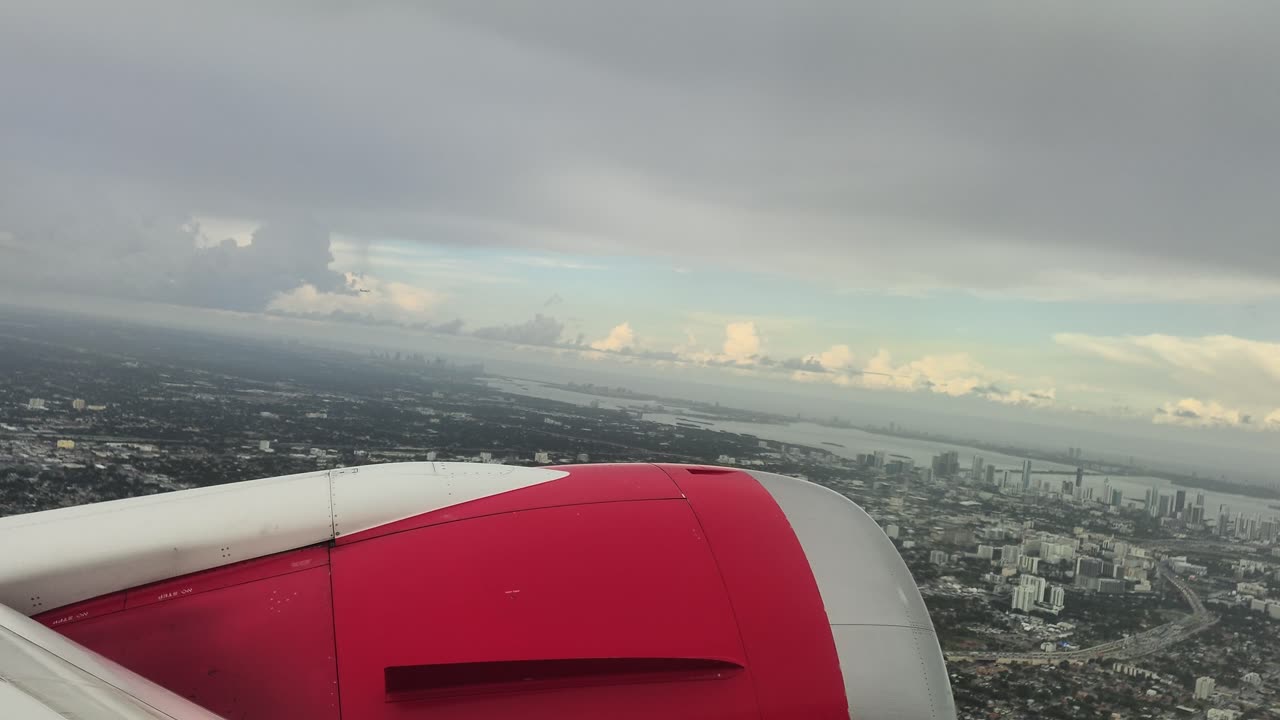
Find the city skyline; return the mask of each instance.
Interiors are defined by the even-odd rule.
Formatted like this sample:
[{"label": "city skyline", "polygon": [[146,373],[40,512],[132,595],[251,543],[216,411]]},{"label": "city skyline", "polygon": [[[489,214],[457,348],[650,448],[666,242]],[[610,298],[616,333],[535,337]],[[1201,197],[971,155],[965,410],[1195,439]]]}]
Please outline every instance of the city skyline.
[{"label": "city skyline", "polygon": [[[0,385],[0,516],[113,500],[153,503],[145,496],[267,477],[309,478],[332,497],[335,474],[361,484],[381,470],[395,476],[447,466],[459,474],[577,468],[582,463],[625,463],[584,468],[588,472],[674,462],[716,476],[741,471],[788,474],[828,488],[814,497],[838,501],[837,493],[863,507],[871,537],[881,531],[904,561],[929,613],[928,625],[913,620],[915,631],[937,635],[959,717],[1012,716],[1108,718],[1142,711],[1155,717],[1229,718],[1268,707],[1280,674],[1280,521],[1261,507],[1277,495],[1275,489],[1224,510],[1222,488],[1200,490],[1131,474],[1097,459],[1089,446],[1064,445],[1049,453],[1015,449],[1006,442],[984,449],[914,437],[899,423],[862,432],[838,420],[795,424],[826,431],[790,435],[788,418],[726,405],[585,383],[550,384],[495,374],[484,366],[400,350],[340,349],[277,337],[253,339],[30,314],[0,333],[6,382]],[[39,620],[57,625],[82,618],[23,593]],[[180,603],[191,599],[176,593],[157,601]]]}]

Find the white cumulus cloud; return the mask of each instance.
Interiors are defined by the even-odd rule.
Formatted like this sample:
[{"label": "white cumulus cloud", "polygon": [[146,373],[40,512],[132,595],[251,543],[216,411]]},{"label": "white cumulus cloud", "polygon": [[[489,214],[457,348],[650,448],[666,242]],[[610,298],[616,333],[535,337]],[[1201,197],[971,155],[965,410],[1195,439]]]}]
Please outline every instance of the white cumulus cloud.
[{"label": "white cumulus cloud", "polygon": [[[1123,336],[1099,336],[1068,333],[1054,335],[1054,341],[1060,346],[1107,361],[1115,372],[1123,373],[1130,389],[1144,388],[1153,399],[1173,397],[1194,398],[1212,397],[1229,407],[1239,407],[1242,415],[1264,416],[1280,403],[1280,343],[1249,339],[1231,335],[1181,336],[1158,334]],[[1191,418],[1182,418],[1184,425],[1206,425]],[[1162,422],[1175,422],[1176,415],[1161,415]],[[1181,408],[1189,412],[1199,412],[1193,408]]]},{"label": "white cumulus cloud", "polygon": [[817,362],[826,370],[844,370],[854,367],[855,355],[848,345],[842,344],[837,344],[822,352],[808,355],[803,359],[807,363]]},{"label": "white cumulus cloud", "polygon": [[343,315],[368,317],[381,322],[402,323],[423,322],[444,298],[440,293],[402,282],[384,281],[374,276],[346,273],[347,292],[329,292],[320,290],[313,284],[305,283],[290,291],[279,293],[269,302],[267,310],[289,314],[307,316],[326,316]]},{"label": "white cumulus cloud", "polygon": [[1013,405],[1037,407],[1052,405],[1056,400],[1056,388],[1049,387],[1025,391],[1017,389],[1002,391],[997,389],[984,393],[983,397],[989,400],[1009,405]]},{"label": "white cumulus cloud", "polygon": [[972,396],[1003,404],[1040,407],[1054,404],[1058,393],[1053,386],[1025,389],[1013,385],[1024,380],[1014,374],[987,367],[965,352],[929,355],[905,362],[895,362],[889,350],[881,348],[859,368],[853,361],[852,353],[846,346],[836,346],[825,353],[810,355],[806,360],[816,359],[828,368],[841,362],[843,367],[832,372],[797,371],[790,377],[801,382],[829,382],[844,386],[912,392],[930,392],[955,397]]},{"label": "white cumulus cloud", "polygon": [[761,342],[755,323],[749,321],[727,323],[725,330],[725,338],[722,349],[724,357],[728,360],[737,363],[749,363],[760,354]]},{"label": "white cumulus cloud", "polygon": [[636,342],[635,334],[629,322],[624,322],[612,328],[606,337],[590,343],[590,347],[596,350],[618,352],[634,346]]},{"label": "white cumulus cloud", "polygon": [[1204,401],[1194,398],[1184,398],[1177,401],[1166,402],[1157,409],[1152,421],[1156,424],[1179,425],[1193,427],[1238,427],[1253,424],[1250,415],[1235,408],[1228,408],[1215,401]]},{"label": "white cumulus cloud", "polygon": [[863,369],[868,374],[861,377],[864,386],[906,390],[926,389],[951,396],[962,396],[994,383],[997,377],[966,353],[953,353],[925,356],[919,359],[895,365],[888,350],[881,349],[871,358]]},{"label": "white cumulus cloud", "polygon": [[1230,335],[1187,337],[1156,334],[1137,336],[1096,336],[1060,332],[1053,337],[1058,344],[1120,363],[1142,366],[1165,366],[1207,375],[1227,375],[1241,369],[1250,369],[1280,380],[1280,343],[1251,340]]}]

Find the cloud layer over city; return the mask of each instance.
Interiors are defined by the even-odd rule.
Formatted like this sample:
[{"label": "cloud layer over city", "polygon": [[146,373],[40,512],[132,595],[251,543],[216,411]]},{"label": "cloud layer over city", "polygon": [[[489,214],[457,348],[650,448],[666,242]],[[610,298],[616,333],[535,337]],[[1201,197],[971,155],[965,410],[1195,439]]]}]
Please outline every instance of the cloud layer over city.
[{"label": "cloud layer over city", "polygon": [[11,295],[56,293],[394,325],[655,363],[688,364],[838,386],[978,397],[1005,405],[1130,414],[1153,424],[1262,430],[1280,425],[1280,258],[1273,235],[1280,217],[1271,189],[1280,184],[1280,96],[1267,91],[1280,55],[1272,36],[1280,6],[1153,0],[1090,10],[1009,2],[749,2],[607,4],[562,0],[520,6],[467,3],[332,5],[228,2],[193,8],[143,0],[114,5],[17,2],[0,9],[0,187],[0,281]]}]

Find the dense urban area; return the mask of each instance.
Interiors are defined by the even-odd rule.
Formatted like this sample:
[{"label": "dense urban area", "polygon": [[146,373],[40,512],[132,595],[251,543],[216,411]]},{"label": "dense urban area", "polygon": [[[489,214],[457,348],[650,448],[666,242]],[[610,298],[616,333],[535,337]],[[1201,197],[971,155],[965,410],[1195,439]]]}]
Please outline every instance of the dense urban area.
[{"label": "dense urban area", "polygon": [[[962,718],[1254,718],[1280,715],[1280,523],[1262,500],[1253,508],[1214,507],[1196,489],[1148,489],[1139,497],[1105,485],[1100,492],[1080,481],[1088,466],[1084,449],[1063,447],[1059,453],[1082,469],[1057,475],[1033,473],[1032,460],[1008,468],[942,445],[929,464],[878,450],[796,445],[712,429],[707,419],[751,420],[752,412],[634,395],[623,389],[576,385],[572,389],[593,400],[574,404],[512,392],[518,383],[495,383],[481,365],[411,351],[322,349],[283,340],[262,342],[121,325],[90,324],[33,316],[0,321],[0,516],[267,476],[379,462],[448,460],[536,465],[612,461],[669,461],[749,466],[800,476],[834,489],[864,506],[898,548],[921,588],[944,649],[959,713]],[[679,402],[680,422],[655,422],[645,416]]]}]

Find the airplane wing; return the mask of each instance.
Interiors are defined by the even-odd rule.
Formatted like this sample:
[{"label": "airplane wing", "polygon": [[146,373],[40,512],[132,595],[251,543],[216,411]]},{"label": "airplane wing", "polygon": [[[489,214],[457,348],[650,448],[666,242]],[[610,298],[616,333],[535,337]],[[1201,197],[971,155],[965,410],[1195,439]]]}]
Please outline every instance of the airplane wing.
[{"label": "airplane wing", "polygon": [[610,717],[614,720],[865,718],[948,720],[955,717],[946,669],[928,613],[904,563],[874,521],[845,497],[812,483],[769,473],[700,466],[633,464],[527,468],[484,464],[395,463],[323,471],[0,518],[0,694],[0,717],[41,717],[28,707],[62,718],[200,718],[348,720]]},{"label": "airplane wing", "polygon": [[126,669],[70,641],[57,633],[9,608],[0,605],[0,717],[27,720],[65,720],[69,718],[124,720],[219,720],[217,716],[183,699]]}]

